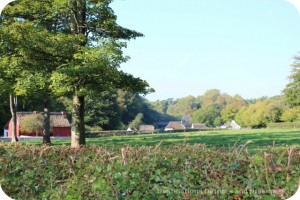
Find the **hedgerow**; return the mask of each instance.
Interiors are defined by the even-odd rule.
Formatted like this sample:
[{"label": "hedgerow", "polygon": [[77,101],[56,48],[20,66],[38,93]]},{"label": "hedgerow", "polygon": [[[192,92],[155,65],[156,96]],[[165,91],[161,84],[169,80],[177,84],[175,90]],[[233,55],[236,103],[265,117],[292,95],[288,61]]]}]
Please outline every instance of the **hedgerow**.
[{"label": "hedgerow", "polygon": [[14,199],[284,199],[293,195],[298,187],[300,174],[300,154],[299,149],[295,147],[269,148],[264,152],[249,154],[246,145],[235,145],[231,147],[216,147],[208,148],[203,144],[192,145],[182,144],[182,145],[138,147],[126,146],[119,148],[107,148],[99,146],[90,146],[74,149],[67,146],[35,146],[37,145],[0,143],[0,161],[1,186],[5,193]]},{"label": "hedgerow", "polygon": [[267,128],[272,129],[298,129],[300,128],[300,122],[283,122],[279,123],[269,123],[267,124]]}]

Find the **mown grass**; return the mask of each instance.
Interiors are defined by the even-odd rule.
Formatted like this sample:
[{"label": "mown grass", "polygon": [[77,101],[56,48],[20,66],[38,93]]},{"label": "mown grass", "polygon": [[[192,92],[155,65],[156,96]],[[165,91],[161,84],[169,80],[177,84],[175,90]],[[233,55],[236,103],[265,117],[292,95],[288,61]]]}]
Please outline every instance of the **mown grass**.
[{"label": "mown grass", "polygon": [[[180,144],[184,143],[191,144],[204,144],[208,147],[217,146],[223,146],[228,147],[233,146],[236,142],[241,143],[245,143],[251,140],[252,142],[249,148],[256,149],[263,149],[269,146],[275,145],[276,147],[289,145],[300,146],[300,130],[278,130],[260,129],[255,130],[246,130],[234,131],[230,130],[218,131],[208,131],[192,132],[170,133],[143,135],[121,136],[117,136],[94,138],[87,138],[87,145],[98,145],[106,147],[115,147],[127,145],[134,146],[152,146],[156,145],[162,141],[162,146],[168,146],[174,144]],[[70,140],[53,140],[53,145],[70,145]],[[40,141],[33,141],[28,143],[40,144]]]}]

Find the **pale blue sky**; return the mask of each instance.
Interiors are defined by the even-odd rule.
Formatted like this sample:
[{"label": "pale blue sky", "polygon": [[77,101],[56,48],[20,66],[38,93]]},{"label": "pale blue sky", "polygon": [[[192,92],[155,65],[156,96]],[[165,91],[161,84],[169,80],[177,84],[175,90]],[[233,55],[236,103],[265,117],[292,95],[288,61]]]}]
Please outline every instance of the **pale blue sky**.
[{"label": "pale blue sky", "polygon": [[115,0],[112,6],[118,17],[118,24],[141,32],[146,36],[128,42],[128,48],[123,52],[131,57],[130,61],[122,65],[123,70],[147,81],[157,91],[145,97],[151,100],[184,97],[190,95],[197,96],[201,95],[208,89],[216,88],[231,95],[239,94],[246,98],[252,98],[279,95],[288,82],[287,77],[290,73],[293,58],[300,50],[300,16],[295,7],[284,0],[162,0]]}]

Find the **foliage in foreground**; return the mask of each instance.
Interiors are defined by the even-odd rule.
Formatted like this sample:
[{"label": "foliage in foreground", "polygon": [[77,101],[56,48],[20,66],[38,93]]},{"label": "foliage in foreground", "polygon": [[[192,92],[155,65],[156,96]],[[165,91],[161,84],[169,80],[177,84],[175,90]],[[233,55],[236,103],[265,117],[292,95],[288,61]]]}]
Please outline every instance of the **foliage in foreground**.
[{"label": "foliage in foreground", "polygon": [[194,145],[181,144],[162,147],[160,145],[148,147],[139,147],[125,146],[121,148],[105,148],[97,146],[83,147],[77,150],[66,146],[41,146],[17,144],[0,143],[0,167],[1,179],[0,183],[4,191],[14,199],[184,199],[254,199],[284,199],[293,195],[299,183],[300,169],[300,151],[297,147],[270,148],[264,152],[252,155],[248,153],[246,145],[235,144],[232,148],[219,147],[209,148],[202,144]]}]

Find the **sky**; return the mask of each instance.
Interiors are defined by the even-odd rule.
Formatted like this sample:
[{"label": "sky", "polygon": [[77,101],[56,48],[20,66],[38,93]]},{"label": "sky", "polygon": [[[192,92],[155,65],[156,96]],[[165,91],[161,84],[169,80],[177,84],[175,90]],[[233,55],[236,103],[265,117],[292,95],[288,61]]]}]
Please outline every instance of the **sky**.
[{"label": "sky", "polygon": [[292,68],[290,65],[294,62],[293,56],[297,55],[300,50],[300,15],[295,7],[285,0],[186,0],[182,1],[176,0],[115,0],[111,5],[118,18],[118,22],[121,26],[139,31],[146,36],[128,42],[128,46],[123,53],[131,57],[129,61],[121,66],[122,70],[147,81],[157,92],[145,96],[151,101],[162,100],[170,98],[176,99],[191,95],[196,96],[203,95],[205,91],[215,88],[230,95],[238,94],[245,98],[258,98],[264,96],[270,96],[280,95],[286,84]]}]

